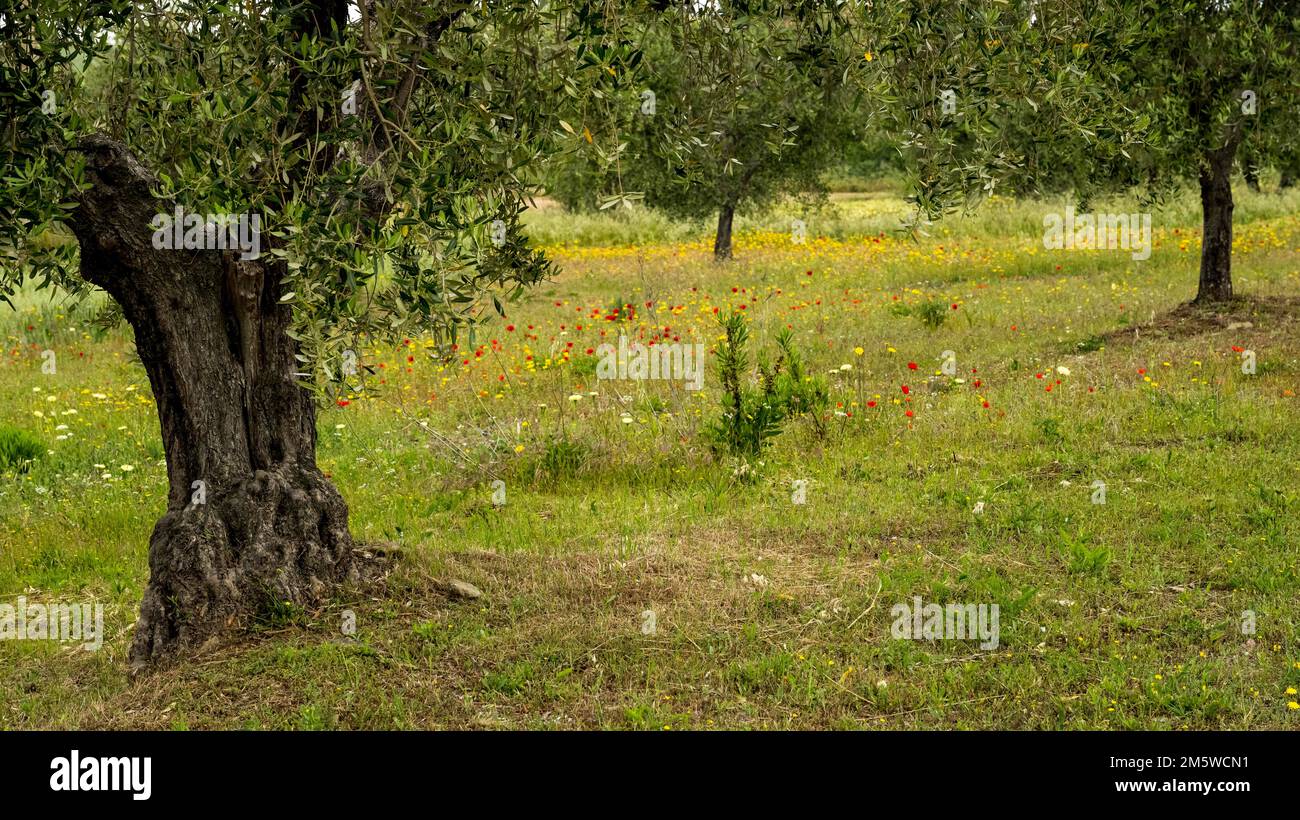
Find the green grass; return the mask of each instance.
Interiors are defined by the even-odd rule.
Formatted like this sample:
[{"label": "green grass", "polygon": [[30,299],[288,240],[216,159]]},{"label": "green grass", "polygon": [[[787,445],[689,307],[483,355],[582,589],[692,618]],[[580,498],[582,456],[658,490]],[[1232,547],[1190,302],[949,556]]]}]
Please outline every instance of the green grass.
[{"label": "green grass", "polygon": [[[188,664],[132,682],[124,658],[147,570],[146,541],[165,505],[166,476],[148,382],[121,332],[92,331],[85,312],[28,292],[0,322],[0,423],[42,442],[34,462],[0,472],[0,597],[104,602],[108,640],[98,654],[44,642],[0,641],[0,728],[892,728],[1182,729],[1297,728],[1300,672],[1297,394],[1300,390],[1300,196],[1240,192],[1234,268],[1243,300],[1219,313],[1179,308],[1194,294],[1200,218],[1186,197],[1154,215],[1158,247],[1146,263],[1122,253],[1044,252],[1041,213],[1064,204],[999,201],[914,243],[888,235],[902,201],[883,193],[837,203],[830,222],[809,221],[809,245],[789,244],[786,209],[738,225],[737,260],[719,267],[710,260],[708,229],[640,214],[593,218],[546,210],[528,216],[535,238],[554,249],[562,275],[527,296],[477,340],[488,348],[468,366],[434,360],[422,343],[364,351],[380,377],[320,417],[320,462],[348,499],[358,540],[397,542],[405,555],[383,589],[343,592],[323,610],[275,613]],[[744,305],[758,351],[788,325],[811,373],[829,381],[832,413],[823,437],[807,422],[791,423],[759,457],[743,463],[711,454],[701,430],[720,410],[713,364],[699,394],[662,382],[597,382],[586,350],[625,331],[717,344],[719,315]],[[915,595],[934,602],[998,603],[1001,613],[1000,647],[892,639],[890,607]],[[479,600],[448,599],[438,582],[456,578],[485,591]],[[639,306],[631,323],[598,318],[624,301]],[[1257,352],[1257,374],[1242,374],[1237,347]],[[957,378],[939,373],[943,351],[956,353]],[[41,373],[44,349],[57,351],[57,373]],[[506,482],[507,504],[494,505],[492,481]],[[356,635],[341,634],[345,609],[356,614]],[[806,481],[806,504],[792,503],[794,481]],[[656,612],[654,633],[641,632],[643,611]],[[1106,482],[1106,504],[1092,503],[1096,480]]]}]

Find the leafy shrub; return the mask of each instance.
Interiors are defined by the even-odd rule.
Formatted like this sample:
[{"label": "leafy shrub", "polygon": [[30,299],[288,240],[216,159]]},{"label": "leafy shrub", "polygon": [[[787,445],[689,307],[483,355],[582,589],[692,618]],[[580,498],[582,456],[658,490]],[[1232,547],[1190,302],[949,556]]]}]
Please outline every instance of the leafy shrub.
[{"label": "leafy shrub", "polygon": [[891,304],[890,309],[891,314],[900,317],[914,317],[929,329],[933,331],[943,325],[949,314],[949,306],[942,301],[932,300],[914,306],[910,306],[899,302]]},{"label": "leafy shrub", "polygon": [[734,313],[721,320],[725,336],[718,354],[719,369],[723,388],[721,416],[705,427],[705,434],[714,450],[741,456],[759,454],[767,443],[780,432],[786,421],[804,414],[810,418],[818,435],[825,434],[824,413],[830,400],[824,381],[806,376],[802,359],[793,345],[793,335],[787,328],[776,337],[777,357],[771,366],[761,357],[757,364],[758,384],[757,390],[746,383],[750,368],[748,351],[749,331],[743,315]]},{"label": "leafy shrub", "polygon": [[599,365],[600,360],[598,356],[592,355],[590,356],[579,356],[570,359],[570,366],[574,375],[577,376],[590,378],[596,375]]},{"label": "leafy shrub", "polygon": [[1073,574],[1103,575],[1112,558],[1111,550],[1104,545],[1090,546],[1088,536],[1082,533],[1074,535],[1062,529],[1060,533],[1063,544],[1063,549],[1068,565],[1067,570]]},{"label": "leafy shrub", "polygon": [[26,472],[31,462],[44,453],[45,448],[41,441],[29,433],[19,429],[5,426],[0,428],[0,470],[15,469],[21,472]]},{"label": "leafy shrub", "polygon": [[568,476],[577,473],[587,461],[590,454],[588,448],[580,442],[564,438],[557,438],[548,443],[542,457],[541,464],[542,469],[554,476]]}]

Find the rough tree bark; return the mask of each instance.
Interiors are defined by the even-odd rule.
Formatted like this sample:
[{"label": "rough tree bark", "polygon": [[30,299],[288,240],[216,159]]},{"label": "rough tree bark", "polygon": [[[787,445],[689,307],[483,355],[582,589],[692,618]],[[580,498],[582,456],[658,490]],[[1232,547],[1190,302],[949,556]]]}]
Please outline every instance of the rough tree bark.
[{"label": "rough tree bark", "polygon": [[1234,204],[1231,187],[1231,175],[1236,147],[1235,140],[1224,147],[1208,152],[1199,177],[1203,219],[1202,250],[1198,293],[1194,301],[1199,304],[1227,301],[1233,298],[1231,267]]},{"label": "rough tree bark", "polygon": [[[150,573],[129,655],[133,670],[154,665],[197,647],[276,600],[310,606],[341,582],[360,580],[364,563],[349,534],[347,503],[315,465],[315,408],[311,395],[294,382],[295,346],[286,333],[291,311],[277,299],[282,271],[269,255],[242,263],[233,251],[158,250],[152,247],[150,219],[172,207],[152,197],[153,176],[124,146],[101,135],[83,140],[89,186],[70,222],[81,250],[81,275],[116,299],[135,332],[136,345],[157,401],[170,487],[166,514],[157,522],[149,544]],[[200,485],[205,491],[205,503],[194,503]]]},{"label": "rough tree bark", "polygon": [[715,260],[724,261],[732,258],[732,229],[735,210],[735,206],[731,204],[724,204],[719,212],[714,249]]}]

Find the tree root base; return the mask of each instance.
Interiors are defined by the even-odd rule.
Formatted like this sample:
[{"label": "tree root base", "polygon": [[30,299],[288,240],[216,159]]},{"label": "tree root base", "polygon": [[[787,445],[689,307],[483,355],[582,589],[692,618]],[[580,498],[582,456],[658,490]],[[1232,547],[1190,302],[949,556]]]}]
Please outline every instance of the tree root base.
[{"label": "tree root base", "polygon": [[168,512],[156,525],[149,544],[150,582],[144,594],[129,657],[133,674],[165,665],[273,608],[288,605],[306,608],[318,606],[343,585],[361,585],[381,574],[390,559],[381,551],[358,549],[349,534],[347,505],[334,487],[315,467],[303,468],[288,464],[257,472],[237,486],[215,493],[213,497]]}]

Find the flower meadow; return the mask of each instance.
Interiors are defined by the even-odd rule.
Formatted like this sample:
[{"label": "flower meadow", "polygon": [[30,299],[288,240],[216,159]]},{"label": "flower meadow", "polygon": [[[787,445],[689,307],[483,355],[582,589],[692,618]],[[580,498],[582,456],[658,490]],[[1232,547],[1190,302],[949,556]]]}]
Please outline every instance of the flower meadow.
[{"label": "flower meadow", "polygon": [[[97,654],[45,643],[0,642],[0,726],[108,728],[742,728],[1297,728],[1300,712],[1298,491],[1300,443],[1300,215],[1296,195],[1245,194],[1233,244],[1241,301],[1217,313],[1189,309],[1200,250],[1199,225],[1178,203],[1155,214],[1152,258],[1138,262],[1122,251],[1047,251],[1040,238],[1044,204],[995,199],[981,213],[908,234],[896,230],[901,201],[842,202],[807,219],[807,241],[794,242],[783,210],[741,221],[731,263],[713,263],[706,227],[530,212],[531,231],[560,273],[446,345],[415,335],[395,345],[359,344],[356,373],[318,416],[318,461],[348,499],[354,536],[402,557],[381,592],[359,592],[319,611],[278,610],[196,664],[133,682],[122,663],[147,569],[147,537],[166,504],[166,473],[151,393],[126,331],[95,320],[103,305],[26,292],[0,316],[0,446],[0,563],[0,596],[105,603],[106,645]],[[750,380],[784,330],[830,399],[817,418],[791,417],[756,457],[719,452],[702,432],[724,412],[717,363],[724,317],[740,314],[751,332]],[[912,597],[999,604],[1002,634],[997,648],[891,639],[889,608]],[[703,390],[667,380],[599,379],[597,350],[624,337],[646,346],[704,344]],[[473,583],[481,598],[447,595],[449,579]],[[340,632],[344,611],[355,617],[355,635]]]}]

